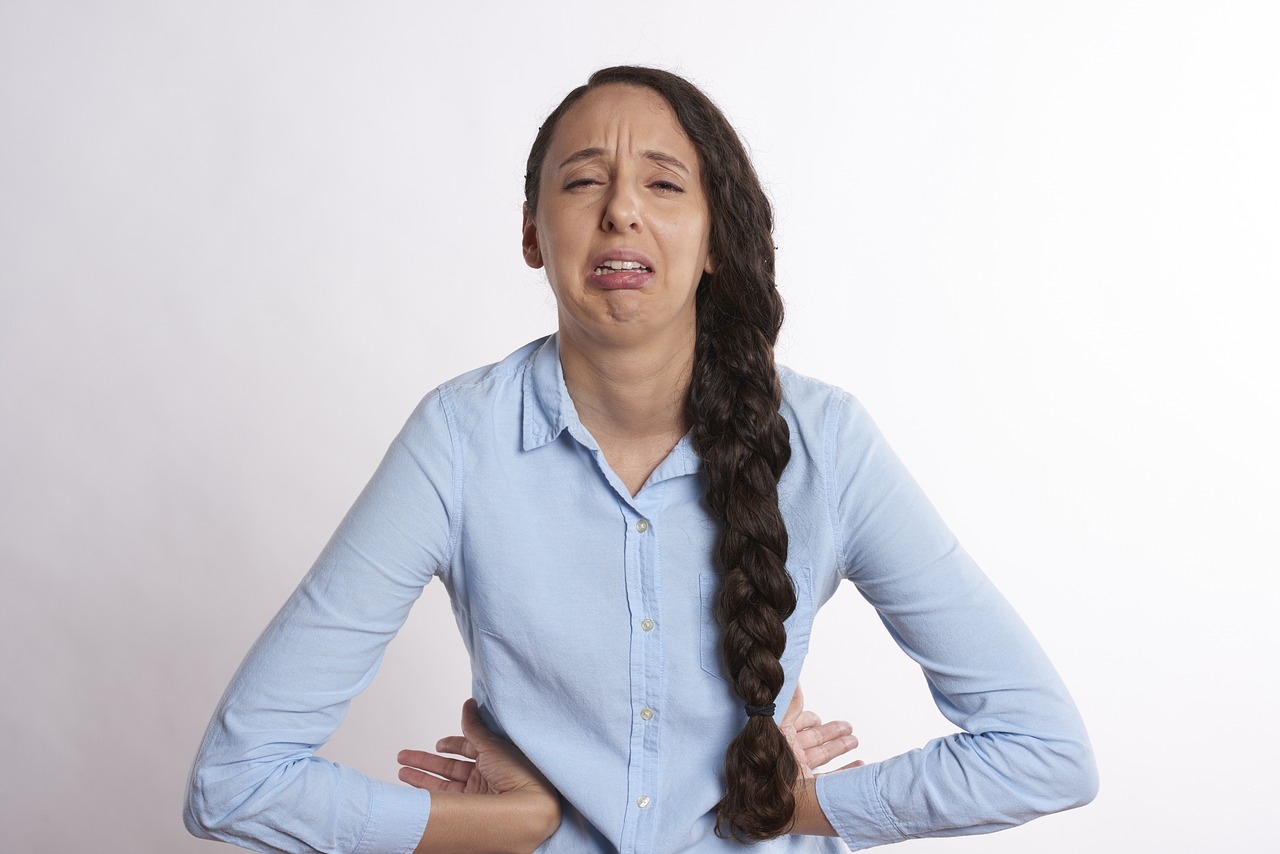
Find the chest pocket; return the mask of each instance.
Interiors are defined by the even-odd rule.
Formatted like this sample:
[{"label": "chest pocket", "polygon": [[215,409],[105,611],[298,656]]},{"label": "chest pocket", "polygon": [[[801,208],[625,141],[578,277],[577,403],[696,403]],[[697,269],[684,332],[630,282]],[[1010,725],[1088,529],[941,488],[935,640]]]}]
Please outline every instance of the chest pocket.
[{"label": "chest pocket", "polygon": [[[787,635],[787,643],[781,662],[786,673],[791,674],[799,668],[807,652],[814,614],[814,598],[811,569],[806,566],[787,566],[796,590],[797,603],[795,611],[784,623]],[[722,652],[722,632],[715,616],[715,606],[722,579],[718,573],[702,573],[699,577],[701,608],[701,644],[700,663],[704,671],[722,681],[731,682]]]}]

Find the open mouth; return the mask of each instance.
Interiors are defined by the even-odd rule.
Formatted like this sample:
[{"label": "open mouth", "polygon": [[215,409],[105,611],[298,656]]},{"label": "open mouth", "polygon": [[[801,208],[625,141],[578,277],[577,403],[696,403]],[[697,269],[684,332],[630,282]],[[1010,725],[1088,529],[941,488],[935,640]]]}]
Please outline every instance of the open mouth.
[{"label": "open mouth", "polygon": [[596,267],[594,271],[595,275],[611,275],[618,272],[653,272],[652,269],[634,261],[609,260]]}]

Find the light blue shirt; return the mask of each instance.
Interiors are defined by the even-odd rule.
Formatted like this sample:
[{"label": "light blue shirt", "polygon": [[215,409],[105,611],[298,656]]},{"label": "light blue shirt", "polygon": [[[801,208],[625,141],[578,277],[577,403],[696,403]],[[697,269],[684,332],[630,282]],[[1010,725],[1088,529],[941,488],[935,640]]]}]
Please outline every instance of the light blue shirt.
[{"label": "light blue shirt", "polygon": [[[723,794],[723,754],[746,716],[725,675],[712,607],[719,579],[711,558],[718,529],[701,505],[706,484],[687,436],[681,440],[633,498],[579,420],[563,381],[555,335],[437,388],[419,405],[308,575],[252,648],[216,711],[192,771],[185,820],[193,833],[267,851],[411,852],[429,819],[429,792],[371,779],[313,754],[337,728],[352,698],[371,682],[384,651],[427,582],[440,578],[471,657],[474,693],[486,723],[512,740],[560,791],[565,805],[562,825],[541,849],[547,852],[723,851],[740,847],[713,835],[714,806]],[[787,564],[799,596],[782,662],[787,677],[777,705],[781,718],[806,655],[813,614],[847,578],[877,610],[894,639],[923,669],[939,708],[961,731],[892,759],[818,778],[820,806],[853,850],[910,838],[992,831],[1086,802],[1096,789],[1095,771],[1083,724],[1056,673],[1023,623],[959,546],[859,405],[844,392],[783,369],[781,379],[793,453],[778,490],[791,541]],[[772,851],[839,851],[836,839],[790,835],[756,847]]]}]

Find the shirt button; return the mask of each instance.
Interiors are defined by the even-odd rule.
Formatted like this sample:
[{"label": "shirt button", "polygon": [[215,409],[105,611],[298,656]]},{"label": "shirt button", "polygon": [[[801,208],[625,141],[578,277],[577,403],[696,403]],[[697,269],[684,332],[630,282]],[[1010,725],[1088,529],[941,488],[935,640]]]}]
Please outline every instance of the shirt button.
[{"label": "shirt button", "polygon": [[650,797],[646,795],[641,795],[636,799],[636,803],[639,808],[644,809],[650,805],[651,801]]},{"label": "shirt button", "polygon": [[635,530],[639,533],[644,534],[649,528],[649,521],[645,519],[640,519],[635,524]]},{"label": "shirt button", "polygon": [[654,713],[653,709],[647,707],[641,710],[640,715],[643,720],[648,721],[654,717]]},{"label": "shirt button", "polygon": [[655,626],[655,623],[652,619],[646,618],[641,621],[641,627],[643,631],[648,632],[652,630]]}]

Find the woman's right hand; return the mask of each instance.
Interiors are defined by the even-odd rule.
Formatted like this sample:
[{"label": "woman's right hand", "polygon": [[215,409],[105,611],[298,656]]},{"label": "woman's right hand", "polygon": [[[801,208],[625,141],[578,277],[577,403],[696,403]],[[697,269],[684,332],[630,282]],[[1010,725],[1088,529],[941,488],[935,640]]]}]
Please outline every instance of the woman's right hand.
[{"label": "woman's right hand", "polygon": [[[816,714],[804,708],[804,698],[801,686],[797,684],[792,700],[779,726],[796,759],[801,779],[814,777],[818,768],[858,747],[858,739],[853,734],[851,725],[846,721],[833,721],[824,723]],[[843,770],[864,765],[860,759],[835,770]]]},{"label": "woman's right hand", "polygon": [[561,816],[559,796],[553,786],[512,743],[488,730],[480,717],[475,699],[468,699],[462,709],[462,734],[441,739],[436,746],[437,753],[405,749],[396,756],[401,765],[398,776],[402,782],[434,793],[427,828],[417,851],[473,851],[488,850],[533,851],[557,829]]},{"label": "woman's right hand", "polygon": [[[489,731],[480,717],[476,700],[468,699],[462,709],[462,735],[446,737],[437,742],[437,753],[415,750],[402,750],[397,757],[402,766],[398,775],[400,780],[415,787],[435,791],[496,795],[518,790],[540,791],[558,803],[558,797],[548,781],[513,744]],[[466,758],[458,759],[439,754],[450,754]]]}]

